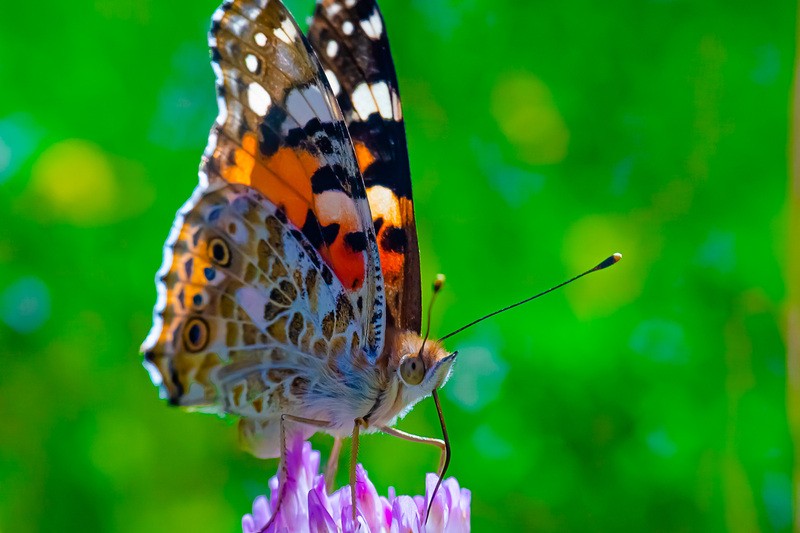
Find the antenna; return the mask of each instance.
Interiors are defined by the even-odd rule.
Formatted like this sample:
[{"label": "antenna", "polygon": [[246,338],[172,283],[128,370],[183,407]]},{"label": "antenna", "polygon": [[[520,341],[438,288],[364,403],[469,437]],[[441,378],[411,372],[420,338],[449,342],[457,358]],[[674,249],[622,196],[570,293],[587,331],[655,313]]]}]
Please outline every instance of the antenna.
[{"label": "antenna", "polygon": [[586,275],[597,271],[605,269],[617,263],[622,257],[622,253],[614,253],[596,266],[572,278],[538,294],[515,303],[493,312],[479,318],[445,335],[439,339],[441,341],[453,336],[483,321],[491,317],[509,310],[545,295],[553,291],[573,282]]},{"label": "antenna", "polygon": [[431,325],[431,315],[434,302],[437,296],[443,287],[446,279],[442,273],[436,275],[433,285],[433,290],[428,309],[427,316],[426,331],[419,353],[420,358],[423,352],[425,344],[429,337]]}]

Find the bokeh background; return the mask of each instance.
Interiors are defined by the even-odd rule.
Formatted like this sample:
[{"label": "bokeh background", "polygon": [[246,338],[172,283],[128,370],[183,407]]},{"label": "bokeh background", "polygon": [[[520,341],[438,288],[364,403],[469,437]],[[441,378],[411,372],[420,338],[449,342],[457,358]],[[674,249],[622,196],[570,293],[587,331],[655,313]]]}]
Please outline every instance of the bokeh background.
[{"label": "bokeh background", "polygon": [[[461,353],[459,365],[442,398],[454,449],[451,471],[472,492],[474,531],[791,532],[793,517],[793,445],[787,408],[786,317],[790,252],[789,154],[796,5],[789,2],[427,0],[382,2],[395,57],[405,106],[424,281],[443,271],[449,282],[433,315],[434,332],[442,335],[472,318],[546,288],[620,250],[626,259],[611,269],[463,333],[447,344]],[[162,404],[140,363],[138,347],[149,328],[155,295],[153,279],[172,217],[195,185],[199,158],[217,110],[205,34],[216,0],[177,2],[146,0],[43,0],[34,4],[8,3],[0,25],[0,531],[235,532],[255,496],[264,492],[277,463],[257,461],[237,449],[235,425],[211,416],[181,412]],[[435,450],[381,436],[365,437],[360,457],[381,492],[419,493],[436,460]],[[423,435],[439,434],[433,405],[425,401],[399,427]],[[287,2],[301,22],[312,12],[312,0]],[[317,435],[313,444],[326,455],[331,439]]]}]

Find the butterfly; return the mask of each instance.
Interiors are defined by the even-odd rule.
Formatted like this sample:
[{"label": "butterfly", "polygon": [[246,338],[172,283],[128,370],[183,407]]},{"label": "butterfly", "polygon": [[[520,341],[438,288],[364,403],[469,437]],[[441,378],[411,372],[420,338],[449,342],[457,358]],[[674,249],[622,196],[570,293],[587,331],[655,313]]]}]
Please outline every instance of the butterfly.
[{"label": "butterfly", "polygon": [[406,138],[397,80],[383,18],[374,0],[320,0],[306,37],[280,0],[226,0],[213,16],[209,40],[219,108],[199,170],[199,184],[176,217],[164,249],[163,264],[156,277],[158,295],[152,329],[143,344],[144,364],[170,404],[196,410],[238,415],[241,445],[259,458],[280,457],[285,451],[287,431],[308,436],[320,430],[333,436],[336,454],[343,438],[352,436],[354,454],[360,433],[378,431],[441,448],[440,476],[449,463],[449,445],[443,440],[414,436],[392,426],[422,398],[433,395],[442,416],[436,392],[447,380],[457,355],[421,335],[421,298],[419,257]]}]

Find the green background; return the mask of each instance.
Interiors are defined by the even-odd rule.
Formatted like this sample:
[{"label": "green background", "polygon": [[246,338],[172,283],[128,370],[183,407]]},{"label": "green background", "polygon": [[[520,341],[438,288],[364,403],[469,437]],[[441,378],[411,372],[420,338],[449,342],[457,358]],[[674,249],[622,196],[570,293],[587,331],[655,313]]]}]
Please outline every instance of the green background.
[{"label": "green background", "polygon": [[[620,250],[626,257],[618,266],[463,333],[446,343],[462,355],[442,398],[454,450],[450,473],[472,492],[475,531],[791,531],[793,447],[787,418],[785,317],[788,229],[788,137],[796,6],[789,2],[420,0],[382,3],[401,83],[414,185],[423,281],[442,271],[449,281],[433,315],[435,335],[556,283]],[[211,416],[185,413],[162,404],[141,365],[137,347],[148,331],[155,294],[153,279],[174,213],[191,192],[216,106],[205,32],[217,1],[46,0],[5,5],[0,30],[0,532],[38,531],[240,531],[239,521],[277,466],[250,458],[237,448],[235,425]],[[364,437],[360,457],[381,492],[392,484],[402,493],[419,493],[437,458],[434,450],[382,436]],[[434,437],[440,430],[429,400],[400,423],[402,429]],[[312,0],[288,3],[300,21],[312,12]],[[326,455],[331,439],[318,434],[313,444]]]}]

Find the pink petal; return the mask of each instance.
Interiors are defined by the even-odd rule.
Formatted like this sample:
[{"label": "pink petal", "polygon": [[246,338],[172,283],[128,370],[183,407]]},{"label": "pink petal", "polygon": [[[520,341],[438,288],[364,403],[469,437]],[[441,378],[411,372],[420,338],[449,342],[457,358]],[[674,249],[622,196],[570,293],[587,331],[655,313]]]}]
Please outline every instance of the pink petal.
[{"label": "pink petal", "polygon": [[441,490],[443,491],[446,500],[446,504],[451,510],[457,506],[460,498],[460,488],[456,479],[452,477],[447,479],[443,482]]},{"label": "pink petal", "polygon": [[417,507],[419,515],[422,516],[427,512],[427,506],[425,497],[418,495],[414,495],[413,499]]},{"label": "pink petal", "polygon": [[[426,477],[426,493],[425,500],[427,505],[431,507],[429,512],[427,508],[421,513],[424,521],[427,514],[427,520],[426,527],[432,531],[443,531],[445,526],[448,522],[449,516],[449,509],[447,493],[444,481],[434,496],[433,492],[437,484],[439,479],[436,474],[429,473]],[[431,501],[432,495],[434,499]]]},{"label": "pink petal", "polygon": [[331,506],[331,512],[332,516],[340,518],[342,515],[342,508],[345,506],[350,506],[351,498],[349,485],[345,485],[338,490],[334,492],[335,493],[328,498]]},{"label": "pink petal", "polygon": [[450,519],[446,529],[446,533],[468,533],[470,530],[470,514],[471,492],[465,488],[460,490],[458,505],[456,508],[451,509]]},{"label": "pink petal", "polygon": [[342,506],[341,515],[341,519],[342,533],[371,533],[371,528],[364,518],[360,511],[357,510],[357,515],[355,523],[352,518],[352,504],[346,504]]},{"label": "pink petal", "polygon": [[371,481],[367,478],[367,472],[359,463],[356,467],[356,497],[358,510],[363,515],[366,522],[372,531],[379,531],[384,521],[382,514],[382,504],[375,488]]},{"label": "pink petal", "polygon": [[266,497],[262,495],[257,497],[254,501],[252,511],[253,509],[252,517],[256,531],[257,531],[265,526],[272,513],[269,507]]},{"label": "pink petal", "polygon": [[242,529],[243,533],[254,533],[257,531],[252,515],[246,513],[242,518]]},{"label": "pink petal", "polygon": [[392,511],[393,519],[391,529],[391,533],[421,533],[421,521],[417,505],[411,497],[407,496],[399,496],[393,501]]},{"label": "pink petal", "polygon": [[390,500],[384,497],[380,497],[381,504],[382,508],[382,522],[380,531],[387,530],[391,527],[392,519],[392,505],[390,502]]},{"label": "pink petal", "polygon": [[338,530],[336,522],[330,512],[330,505],[325,491],[324,480],[323,476],[318,476],[314,489],[308,492],[308,519],[309,529],[311,533],[323,533],[334,532]]},{"label": "pink petal", "polygon": [[278,473],[269,479],[268,484],[270,491],[269,507],[270,511],[274,511],[277,504],[279,489],[279,482]]}]

